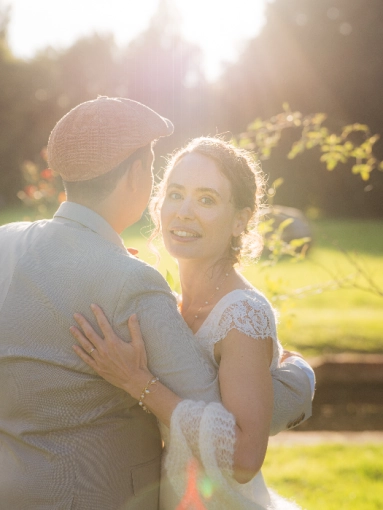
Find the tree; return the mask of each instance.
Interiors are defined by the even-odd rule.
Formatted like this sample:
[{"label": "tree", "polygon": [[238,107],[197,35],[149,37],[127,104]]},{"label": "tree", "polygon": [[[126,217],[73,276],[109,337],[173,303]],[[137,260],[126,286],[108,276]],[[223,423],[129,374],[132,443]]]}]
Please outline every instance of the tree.
[{"label": "tree", "polygon": [[82,38],[66,49],[57,51],[52,48],[46,48],[29,61],[17,60],[8,49],[6,41],[6,29],[10,12],[0,9],[0,47],[5,51],[0,51],[0,110],[3,132],[0,142],[0,186],[3,201],[15,202],[17,192],[23,186],[20,168],[25,160],[32,160],[38,165],[43,164],[39,155],[42,147],[46,144],[51,130],[57,121],[70,109],[83,101],[94,99],[97,95],[124,96],[143,102],[174,121],[177,133],[169,140],[162,141],[158,152],[168,153],[187,138],[207,131],[206,126],[209,118],[208,101],[208,87],[202,72],[200,49],[184,41],[179,33],[174,8],[169,0],[161,0],[159,7],[147,30],[124,49],[117,48],[112,36],[95,34]]},{"label": "tree", "polygon": [[166,153],[183,142],[185,139],[204,132],[209,121],[208,97],[209,91],[202,69],[202,60],[201,50],[196,46],[184,40],[179,31],[179,23],[175,6],[170,0],[161,0],[147,30],[129,44],[121,59],[119,82],[125,95],[130,98],[144,103],[172,120],[176,127],[174,136],[169,140],[160,141]]},{"label": "tree", "polygon": [[10,20],[10,15],[11,9],[9,5],[5,6],[1,0],[0,1],[0,61],[4,60],[11,56],[10,49],[8,43],[8,28]]},{"label": "tree", "polygon": [[[293,109],[305,112],[331,112],[330,129],[338,132],[343,125],[358,123],[368,124],[373,133],[381,133],[383,129],[383,92],[380,86],[383,71],[379,50],[383,46],[382,13],[380,0],[325,0],[318,2],[311,0],[276,0],[267,6],[267,23],[259,36],[252,40],[237,62],[228,67],[220,85],[220,102],[227,105],[227,109],[221,109],[221,125],[236,132],[245,131],[254,117],[268,118],[278,113],[286,100]],[[368,185],[364,188],[360,186],[359,178],[350,178],[348,167],[332,173],[325,172],[309,155],[287,163],[284,156],[294,140],[294,133],[290,132],[285,135],[271,162],[265,162],[264,168],[271,176],[271,180],[281,176],[285,178],[285,183],[279,192],[279,200],[288,205],[295,205],[303,209],[314,206],[331,215],[375,217],[383,216],[383,175],[379,173],[372,175]],[[378,158],[383,158],[383,143],[379,141],[375,148]]]},{"label": "tree", "polygon": [[33,157],[36,153],[28,154],[32,147],[28,143],[29,135],[33,130],[33,113],[35,108],[33,87],[39,79],[38,75],[33,73],[30,65],[14,57],[8,45],[7,36],[7,30],[10,17],[10,9],[0,8],[0,114],[2,131],[0,139],[0,202],[6,202],[7,197],[14,197],[21,184],[21,176],[18,168],[26,157]]}]

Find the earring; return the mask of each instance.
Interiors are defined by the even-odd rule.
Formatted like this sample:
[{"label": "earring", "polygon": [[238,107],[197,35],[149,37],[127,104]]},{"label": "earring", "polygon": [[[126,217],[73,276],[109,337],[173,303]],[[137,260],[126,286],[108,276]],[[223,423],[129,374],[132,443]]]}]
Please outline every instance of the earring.
[{"label": "earring", "polygon": [[241,250],[241,247],[239,246],[233,246],[233,241],[234,239],[235,243],[238,238],[236,237],[232,237],[231,241],[231,245],[230,245],[232,250],[237,252]]}]

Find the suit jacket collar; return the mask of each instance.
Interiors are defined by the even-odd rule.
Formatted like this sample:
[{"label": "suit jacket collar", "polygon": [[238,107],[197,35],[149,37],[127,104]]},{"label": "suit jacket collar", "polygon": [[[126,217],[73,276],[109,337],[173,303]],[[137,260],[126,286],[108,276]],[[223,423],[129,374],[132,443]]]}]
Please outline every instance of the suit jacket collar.
[{"label": "suit jacket collar", "polygon": [[54,219],[59,221],[68,220],[78,223],[90,229],[108,241],[120,247],[126,252],[126,249],[121,238],[118,234],[105,219],[94,211],[82,205],[72,202],[67,201],[62,203],[54,215]]}]

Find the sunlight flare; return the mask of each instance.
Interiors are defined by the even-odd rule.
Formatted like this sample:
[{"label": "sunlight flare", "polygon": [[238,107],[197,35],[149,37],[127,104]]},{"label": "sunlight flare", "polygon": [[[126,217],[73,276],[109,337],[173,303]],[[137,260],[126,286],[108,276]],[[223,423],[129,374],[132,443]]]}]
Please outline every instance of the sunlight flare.
[{"label": "sunlight flare", "polygon": [[[56,48],[64,48],[71,45],[78,38],[97,32],[102,34],[109,33],[113,34],[117,44],[121,46],[125,45],[147,28],[159,5],[159,0],[147,0],[140,4],[124,0],[100,0],[96,3],[91,0],[69,0],[65,2],[52,2],[48,0],[8,0],[11,7],[11,20],[9,30],[9,39],[11,47],[17,56],[31,58],[37,51],[49,46]],[[204,70],[208,79],[212,80],[218,77],[223,62],[234,60],[247,40],[257,34],[264,23],[265,0],[238,0],[234,3],[217,0],[167,0],[167,5],[177,11],[180,24],[178,28],[185,39],[201,47],[204,58]]]}]

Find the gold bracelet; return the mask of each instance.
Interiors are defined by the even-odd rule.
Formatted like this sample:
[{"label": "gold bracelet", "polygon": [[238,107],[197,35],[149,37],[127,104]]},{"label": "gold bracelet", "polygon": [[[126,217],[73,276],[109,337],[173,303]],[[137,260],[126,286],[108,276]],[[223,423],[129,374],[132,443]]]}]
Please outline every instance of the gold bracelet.
[{"label": "gold bracelet", "polygon": [[143,401],[147,393],[148,395],[150,392],[149,388],[160,380],[159,379],[158,377],[153,377],[153,378],[149,380],[147,384],[142,391],[141,396],[140,394],[139,404],[146,413],[150,414],[151,412],[145,405]]}]

